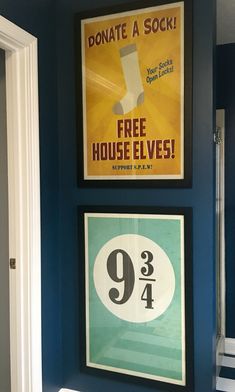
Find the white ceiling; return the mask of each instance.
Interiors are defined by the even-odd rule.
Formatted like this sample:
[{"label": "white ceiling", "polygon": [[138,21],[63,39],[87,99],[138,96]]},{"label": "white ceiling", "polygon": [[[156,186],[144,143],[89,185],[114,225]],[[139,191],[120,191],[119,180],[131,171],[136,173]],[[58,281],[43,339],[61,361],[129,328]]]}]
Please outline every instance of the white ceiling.
[{"label": "white ceiling", "polygon": [[217,44],[235,43],[235,0],[217,0]]}]

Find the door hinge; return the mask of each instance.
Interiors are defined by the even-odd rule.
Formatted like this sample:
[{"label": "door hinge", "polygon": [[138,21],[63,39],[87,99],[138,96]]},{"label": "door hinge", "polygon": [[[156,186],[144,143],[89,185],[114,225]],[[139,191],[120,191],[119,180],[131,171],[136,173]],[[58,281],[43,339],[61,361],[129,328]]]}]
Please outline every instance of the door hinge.
[{"label": "door hinge", "polygon": [[214,141],[217,145],[221,144],[222,140],[222,138],[221,127],[216,127],[216,129],[214,133]]},{"label": "door hinge", "polygon": [[14,258],[10,258],[10,264],[9,262],[10,266],[10,269],[16,269],[16,259]]}]

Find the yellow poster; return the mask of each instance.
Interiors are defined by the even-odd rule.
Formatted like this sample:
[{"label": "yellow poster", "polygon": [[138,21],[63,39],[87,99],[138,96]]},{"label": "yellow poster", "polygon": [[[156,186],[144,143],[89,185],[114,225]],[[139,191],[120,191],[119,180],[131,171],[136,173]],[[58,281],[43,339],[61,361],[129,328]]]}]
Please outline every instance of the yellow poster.
[{"label": "yellow poster", "polygon": [[184,2],[175,3],[85,19],[81,20],[82,48],[83,121],[84,179],[91,180],[114,179],[184,179],[184,17]]}]

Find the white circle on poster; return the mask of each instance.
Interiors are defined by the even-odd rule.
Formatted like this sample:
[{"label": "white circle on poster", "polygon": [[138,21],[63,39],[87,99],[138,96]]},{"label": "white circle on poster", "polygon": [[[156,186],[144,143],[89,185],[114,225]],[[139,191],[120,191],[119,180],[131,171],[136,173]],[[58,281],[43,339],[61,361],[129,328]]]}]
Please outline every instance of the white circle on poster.
[{"label": "white circle on poster", "polygon": [[133,234],[126,234],[115,237],[107,242],[99,251],[95,260],[93,275],[95,288],[100,299],[106,308],[117,317],[128,322],[139,323],[148,322],[154,320],[164,313],[169,306],[173,298],[175,290],[175,276],[173,267],[169,258],[164,250],[152,240],[141,235]]}]

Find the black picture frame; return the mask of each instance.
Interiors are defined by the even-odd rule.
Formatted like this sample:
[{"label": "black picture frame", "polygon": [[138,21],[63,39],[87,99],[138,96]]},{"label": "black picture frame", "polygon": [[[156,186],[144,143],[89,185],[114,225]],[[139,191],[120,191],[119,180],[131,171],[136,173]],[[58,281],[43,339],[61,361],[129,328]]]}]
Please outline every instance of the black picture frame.
[{"label": "black picture frame", "polygon": [[[188,188],[192,186],[192,33],[193,25],[192,0],[177,1],[161,0],[146,0],[100,9],[86,11],[75,15],[75,65],[76,87],[76,106],[78,145],[77,151],[78,155],[78,185],[82,187],[126,187],[181,188]],[[183,82],[184,80],[182,108],[177,111],[181,111],[181,134],[180,138],[181,148],[179,160],[181,167],[180,178],[176,175],[172,174],[154,175],[147,173],[150,169],[151,165],[145,164],[147,161],[142,160],[136,161],[132,160],[133,152],[129,152],[130,165],[127,165],[127,160],[123,166],[117,159],[111,162],[109,172],[114,168],[114,175],[108,175],[100,173],[95,175],[88,173],[87,155],[88,147],[86,125],[86,120],[89,116],[84,104],[87,100],[85,81],[83,81],[83,71],[87,67],[82,65],[85,58],[85,50],[82,43],[83,39],[81,30],[82,22],[87,20],[91,21],[96,20],[93,18],[110,16],[112,18],[121,13],[130,12],[136,12],[153,7],[163,6],[167,7],[171,5],[183,4],[184,9],[183,28],[184,26],[183,45]],[[170,153],[162,150],[159,156],[165,161],[170,157]],[[130,172],[130,175],[120,175],[123,167]],[[157,159],[147,160],[158,165]],[[97,166],[97,162],[92,162],[93,171]],[[132,143],[133,137],[127,139]],[[101,145],[101,143],[93,144],[93,146]],[[116,152],[118,148],[117,143],[115,144]],[[159,142],[166,143],[161,138]],[[90,75],[91,79],[97,76]],[[119,158],[125,153],[121,152]],[[152,144],[153,150],[156,144]],[[89,129],[93,130],[92,124]],[[89,152],[92,146],[89,145]],[[170,111],[171,104],[168,105]],[[176,157],[172,153],[171,157]],[[129,115],[132,119],[133,114]],[[151,118],[155,116],[154,112]],[[149,143],[153,143],[152,139]]]},{"label": "black picture frame", "polygon": [[[136,383],[166,391],[177,392],[181,391],[188,392],[194,392],[194,340],[193,317],[193,289],[192,240],[192,208],[170,207],[132,207],[126,206],[122,207],[102,206],[86,206],[78,208],[79,259],[80,293],[79,307],[81,338],[80,350],[81,356],[80,369],[82,373],[91,375],[105,379],[109,379],[128,383],[134,386]],[[153,379],[135,374],[130,374],[122,373],[122,369],[117,371],[110,368],[104,368],[91,365],[88,343],[90,337],[88,338],[89,331],[93,328],[90,324],[90,319],[86,316],[92,309],[89,308],[90,293],[86,290],[93,290],[93,288],[88,289],[89,283],[87,260],[91,257],[87,245],[88,225],[85,224],[88,218],[110,217],[108,216],[119,217],[131,219],[131,216],[140,219],[156,218],[163,219],[163,225],[165,218],[172,220],[182,217],[183,252],[184,256],[183,265],[183,278],[180,283],[183,294],[181,300],[184,307],[184,317],[180,316],[185,340],[184,344],[185,354],[185,360],[182,372],[185,371],[185,380],[184,385],[173,384],[172,379],[169,383],[163,378],[158,379],[158,376]],[[89,240],[93,247],[96,239],[92,237],[92,230],[88,229],[91,236]],[[100,300],[100,305],[107,311],[99,296],[96,291],[97,298]],[[98,225],[99,229],[99,238],[102,231],[102,224],[100,225],[101,220]],[[106,331],[103,330],[100,336],[107,335]],[[176,282],[175,289],[175,296],[178,290]],[[106,279],[105,277],[101,284],[105,285]],[[99,341],[99,332],[95,339]],[[139,325],[148,325],[148,323],[140,323]],[[121,320],[116,317],[117,324]],[[169,242],[171,241],[168,229]],[[185,287],[182,289],[182,281]],[[95,276],[94,268],[92,273]],[[106,226],[106,221],[102,223]],[[91,281],[95,280],[94,276]],[[141,326],[139,330],[141,333]]]}]

